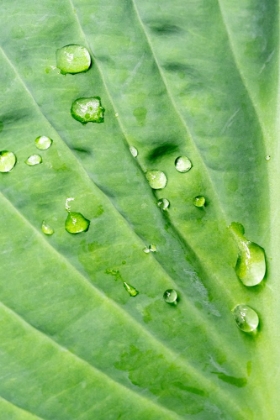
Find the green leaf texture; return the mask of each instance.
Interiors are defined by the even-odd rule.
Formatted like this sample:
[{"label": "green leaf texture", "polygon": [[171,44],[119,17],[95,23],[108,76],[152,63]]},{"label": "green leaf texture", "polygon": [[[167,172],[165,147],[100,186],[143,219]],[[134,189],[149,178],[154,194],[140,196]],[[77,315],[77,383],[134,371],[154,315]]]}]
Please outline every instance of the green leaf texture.
[{"label": "green leaf texture", "polygon": [[[7,420],[220,420],[279,420],[279,298],[279,116],[279,50],[278,3],[273,0],[179,0],[154,2],[149,0],[71,0],[15,1],[1,0],[0,149],[14,152],[18,161],[10,173],[0,173],[1,237],[0,268],[0,420]],[[243,223],[246,236],[266,250],[267,274],[260,286],[247,288],[239,281],[234,270],[239,250],[228,228],[232,222]],[[68,44],[80,44],[89,50],[93,62],[89,72],[61,75],[56,67],[56,50]],[[105,112],[104,123],[81,124],[70,115],[71,104],[78,98],[100,96]],[[260,316],[260,327],[255,335],[246,334],[237,328],[231,310],[238,304],[249,304]],[[71,211],[80,213],[91,222],[88,231],[73,235],[65,230],[65,202],[68,197]],[[148,170],[161,170],[167,175],[167,187],[152,191],[145,177]],[[178,156],[188,156],[193,166],[189,172],[179,173],[173,164]],[[40,135],[49,136],[54,142],[48,150],[37,151],[34,141]],[[178,305],[170,305],[162,299],[166,289],[175,289],[179,295]],[[30,167],[24,163],[29,156],[40,152],[43,163]],[[201,194],[206,200],[205,208],[194,207],[193,199]],[[45,235],[41,230],[43,220],[55,230],[52,236]],[[166,210],[159,209],[157,200],[167,198],[171,206]],[[123,281],[140,292],[134,298],[128,294]],[[156,252],[144,253],[143,248],[156,246]],[[131,145],[139,151],[136,158],[130,152]]]}]

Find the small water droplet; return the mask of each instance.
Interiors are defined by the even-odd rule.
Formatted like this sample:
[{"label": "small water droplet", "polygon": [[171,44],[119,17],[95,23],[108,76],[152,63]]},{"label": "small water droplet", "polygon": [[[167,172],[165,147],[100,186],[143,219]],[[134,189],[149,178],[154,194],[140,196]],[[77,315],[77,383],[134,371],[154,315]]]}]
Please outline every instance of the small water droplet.
[{"label": "small water droplet", "polygon": [[203,208],[205,204],[205,200],[206,201],[204,196],[198,196],[194,198],[194,204],[195,206],[201,208],[202,206]]},{"label": "small water droplet", "polygon": [[70,204],[68,204],[72,201],[74,201],[74,198],[72,197],[70,197],[66,199],[65,203],[65,207],[66,211],[70,211]]},{"label": "small water droplet", "polygon": [[134,297],[138,294],[140,293],[134,288],[134,287],[130,285],[126,282],[123,282],[123,284],[125,288],[130,295],[130,296]]},{"label": "small water droplet", "polygon": [[186,156],[179,156],[175,161],[175,166],[177,170],[178,171],[182,173],[187,172],[192,168],[192,164],[188,157]]},{"label": "small water droplet", "polygon": [[155,170],[149,170],[151,171],[147,171],[146,176],[147,179],[151,188],[154,189],[162,189],[166,186],[167,182],[167,178],[165,174],[161,171]]},{"label": "small water droplet", "polygon": [[67,232],[74,234],[85,232],[89,229],[90,221],[84,217],[81,213],[77,212],[69,212],[65,221],[65,228]]},{"label": "small water droplet", "polygon": [[169,289],[164,292],[163,297],[166,303],[167,303],[175,305],[177,304],[178,295],[176,291],[173,289]]},{"label": "small water droplet", "polygon": [[42,163],[42,157],[39,155],[35,154],[30,156],[29,157],[25,162],[26,164],[30,166],[34,166]]},{"label": "small water droplet", "polygon": [[62,75],[68,73],[73,74],[87,71],[91,64],[91,59],[90,55],[88,51],[85,47],[79,45],[73,44],[69,44],[57,50],[56,55],[57,66],[61,71]]},{"label": "small water droplet", "polygon": [[133,157],[137,157],[138,155],[138,151],[134,146],[130,146],[129,148],[130,152]]},{"label": "small water droplet", "polygon": [[163,199],[159,199],[157,205],[158,203],[158,205],[161,209],[165,211],[166,210],[169,208],[170,204],[169,200],[165,198],[161,198]]},{"label": "small water droplet", "polygon": [[0,151],[0,172],[9,172],[12,170],[16,163],[16,157],[14,153],[9,151],[3,150],[4,151]]},{"label": "small water droplet", "polygon": [[254,310],[250,307],[248,305],[240,304],[242,305],[237,305],[232,311],[235,321],[238,327],[243,331],[248,333],[256,331],[259,323],[259,319],[258,315],[255,310]]},{"label": "small water droplet", "polygon": [[266,271],[266,265],[265,254],[264,249],[255,243],[247,240],[244,235],[244,227],[239,223],[233,222],[229,227],[234,236],[237,243],[239,249],[239,253],[236,264],[235,269],[236,273],[238,277],[244,285],[249,287],[257,285],[262,281],[265,275]]},{"label": "small water droplet", "polygon": [[157,250],[156,246],[152,244],[148,246],[143,249],[144,252],[148,254],[148,253],[152,252],[156,252]]},{"label": "small water droplet", "polygon": [[116,111],[115,116],[115,117],[119,117],[119,115]]},{"label": "small water droplet", "polygon": [[40,136],[35,139],[35,144],[38,149],[43,150],[47,150],[52,144],[53,140],[46,136]]},{"label": "small water droplet", "polygon": [[268,156],[267,154],[266,159],[268,162],[271,158],[271,156],[269,155]]},{"label": "small water droplet", "polygon": [[43,233],[46,235],[52,235],[54,233],[54,229],[44,221],[43,220],[41,228]]},{"label": "small water droplet", "polygon": [[79,98],[73,102],[71,109],[71,113],[74,119],[84,124],[91,122],[96,123],[100,123],[104,122],[104,115],[105,109],[102,107],[100,97],[90,97],[88,98]]}]

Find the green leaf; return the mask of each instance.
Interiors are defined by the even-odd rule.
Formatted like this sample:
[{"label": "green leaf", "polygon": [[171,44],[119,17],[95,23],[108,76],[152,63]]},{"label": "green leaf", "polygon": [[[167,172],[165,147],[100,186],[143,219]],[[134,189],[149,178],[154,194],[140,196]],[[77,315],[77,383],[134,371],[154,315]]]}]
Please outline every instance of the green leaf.
[{"label": "green leaf", "polygon": [[[10,172],[1,173],[0,332],[0,420],[90,420],[251,419],[278,419],[279,361],[279,291],[278,280],[280,228],[278,220],[279,206],[279,107],[278,6],[275,1],[249,0],[234,2],[229,0],[163,1],[134,0],[94,1],[81,0],[32,2],[3,0],[1,5],[0,150],[13,152],[18,160]],[[266,251],[267,274],[259,286],[245,287],[235,273],[239,247],[228,227],[233,222],[243,224],[246,238]],[[75,74],[62,74],[56,67],[56,50],[71,44],[86,47],[93,61],[90,68],[75,62]],[[93,123],[82,124],[71,116],[72,103],[81,98],[100,98],[105,113]],[[260,317],[260,326],[255,334],[245,333],[237,327],[232,311],[238,305],[249,305]],[[67,215],[80,214],[89,228],[75,234],[65,231]],[[52,142],[49,148],[40,150],[41,165],[27,166],[26,159],[38,152],[35,140],[46,135]],[[153,174],[165,174],[167,181],[166,188],[152,189],[147,179]],[[170,304],[162,297],[166,291],[176,290],[179,299]],[[178,157],[183,157],[192,167],[185,173],[178,167]],[[205,197],[205,205],[195,207],[195,197]],[[171,206],[162,206],[162,199],[167,199]]]}]

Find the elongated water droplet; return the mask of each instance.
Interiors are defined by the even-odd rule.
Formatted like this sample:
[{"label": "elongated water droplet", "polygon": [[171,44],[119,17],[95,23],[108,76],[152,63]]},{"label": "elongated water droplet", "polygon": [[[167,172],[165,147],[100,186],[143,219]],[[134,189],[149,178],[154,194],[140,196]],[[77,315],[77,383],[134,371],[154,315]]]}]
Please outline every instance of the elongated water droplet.
[{"label": "elongated water droplet", "polygon": [[39,155],[35,154],[30,156],[29,157],[25,162],[26,164],[30,166],[34,166],[42,163],[42,157]]},{"label": "elongated water droplet", "polygon": [[175,305],[177,304],[178,295],[175,289],[169,289],[164,292],[163,297],[166,303],[172,304]]},{"label": "elongated water droplet", "polygon": [[257,313],[252,308],[247,305],[241,304],[242,305],[237,305],[232,311],[236,323],[239,328],[243,331],[248,333],[256,331],[259,323],[259,318]]},{"label": "elongated water droplet", "polygon": [[91,64],[91,59],[90,55],[88,51],[85,47],[79,45],[73,44],[69,44],[57,50],[56,55],[57,67],[62,71],[60,72],[64,74],[68,73],[73,74],[87,71]]},{"label": "elongated water droplet", "polygon": [[41,228],[43,233],[46,235],[52,235],[54,233],[54,229],[44,221],[43,220]]},{"label": "elongated water droplet", "polygon": [[90,122],[96,123],[100,123],[104,122],[104,115],[105,109],[102,107],[100,97],[90,97],[88,98],[79,98],[73,102],[71,109],[71,113],[74,119],[84,124]]},{"label": "elongated water droplet", "polygon": [[14,153],[9,151],[3,150],[5,151],[0,151],[0,172],[9,172],[12,170],[16,163],[16,157]]},{"label": "elongated water droplet", "polygon": [[130,152],[133,157],[137,157],[138,155],[138,151],[134,146],[130,146],[129,148]]},{"label": "elongated water droplet", "polygon": [[192,168],[192,164],[188,157],[186,156],[179,156],[175,161],[175,166],[177,170],[178,171],[182,173],[187,172]]},{"label": "elongated water droplet", "polygon": [[202,206],[203,208],[205,204],[205,200],[206,201],[204,196],[198,196],[194,198],[194,204],[195,206],[201,208]]},{"label": "elongated water droplet", "polygon": [[159,207],[163,210],[167,210],[169,208],[170,204],[169,200],[165,198],[161,198],[163,199],[159,199],[157,204],[158,204]]},{"label": "elongated water droplet", "polygon": [[156,252],[157,250],[156,246],[152,244],[148,246],[143,249],[144,252],[148,254],[148,253],[152,252]]},{"label": "elongated water droplet", "polygon": [[151,188],[154,189],[162,189],[166,186],[167,182],[167,178],[165,174],[161,171],[155,170],[149,170],[151,171],[147,171],[146,176],[147,179]]},{"label": "elongated water droplet", "polygon": [[42,150],[46,150],[51,146],[53,141],[49,137],[45,136],[40,136],[35,139],[35,144],[38,149]]},{"label": "elongated water droplet", "polygon": [[89,229],[90,221],[84,217],[81,213],[77,212],[69,212],[65,222],[65,228],[67,232],[74,234],[85,232]]},{"label": "elongated water droplet", "polygon": [[266,271],[266,265],[265,254],[264,249],[255,243],[247,240],[244,235],[244,228],[241,224],[233,222],[229,227],[234,236],[237,243],[239,249],[239,253],[236,264],[235,269],[236,273],[238,277],[244,285],[249,287],[257,285],[262,281],[265,275]]},{"label": "elongated water droplet", "polygon": [[134,287],[130,285],[126,282],[123,282],[123,284],[125,288],[130,295],[130,296],[134,297],[138,294],[140,293],[134,288]]}]

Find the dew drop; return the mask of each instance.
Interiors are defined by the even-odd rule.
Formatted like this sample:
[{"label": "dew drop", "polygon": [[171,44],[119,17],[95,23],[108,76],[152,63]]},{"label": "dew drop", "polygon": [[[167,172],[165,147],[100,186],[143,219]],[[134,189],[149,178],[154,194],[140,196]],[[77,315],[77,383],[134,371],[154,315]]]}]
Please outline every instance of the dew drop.
[{"label": "dew drop", "polygon": [[67,232],[74,234],[85,232],[89,229],[90,221],[84,217],[81,213],[77,212],[69,212],[65,221],[65,228]]},{"label": "dew drop", "polygon": [[16,163],[16,157],[14,153],[9,151],[3,150],[5,151],[0,151],[0,172],[9,172],[12,170]]},{"label": "dew drop", "polygon": [[234,236],[237,243],[239,249],[239,253],[236,264],[235,269],[237,275],[240,280],[244,285],[249,287],[257,285],[262,281],[265,275],[266,271],[266,265],[265,254],[264,249],[255,243],[247,240],[244,235],[244,227],[239,223],[233,222],[229,227]]},{"label": "dew drop", "polygon": [[29,157],[25,162],[26,164],[30,166],[34,166],[42,163],[42,157],[39,155],[35,154],[30,156]]},{"label": "dew drop", "polygon": [[166,210],[169,208],[170,204],[169,200],[165,198],[161,198],[163,199],[159,199],[157,205],[158,203],[158,205],[161,209],[165,211]]},{"label": "dew drop", "polygon": [[235,321],[238,327],[243,331],[248,333],[256,331],[259,323],[259,318],[257,313],[250,307],[248,305],[240,304],[235,307],[232,311]]},{"label": "dew drop", "polygon": [[154,189],[162,189],[166,186],[167,182],[167,178],[165,174],[161,171],[155,170],[149,170],[151,171],[147,171],[146,176],[147,179],[151,188]]},{"label": "dew drop", "polygon": [[194,198],[194,202],[193,202],[195,206],[200,208],[204,207],[205,203],[205,201],[206,201],[204,196],[198,196]]},{"label": "dew drop", "polygon": [[126,289],[130,296],[134,297],[138,294],[140,293],[132,286],[125,282],[123,282],[124,288]]},{"label": "dew drop", "polygon": [[68,73],[73,74],[87,71],[91,64],[91,59],[90,55],[88,51],[85,47],[79,45],[73,44],[69,44],[57,50],[56,55],[57,66],[61,71],[62,75]]},{"label": "dew drop", "polygon": [[100,123],[104,122],[104,115],[105,109],[102,107],[100,97],[90,97],[88,98],[79,98],[73,102],[71,109],[71,113],[74,119],[80,122],[85,124],[89,122]]},{"label": "dew drop", "polygon": [[42,150],[46,150],[51,147],[53,140],[46,136],[40,136],[35,139],[35,144],[38,149]]},{"label": "dew drop", "polygon": [[148,254],[148,253],[152,252],[156,252],[157,250],[156,246],[152,244],[148,246],[143,249],[144,252]]},{"label": "dew drop", "polygon": [[179,156],[175,161],[175,166],[177,170],[178,171],[182,173],[187,172],[192,168],[192,164],[188,157],[186,156]]},{"label": "dew drop", "polygon": [[43,220],[41,228],[43,233],[46,235],[52,235],[54,233],[54,229],[44,221]]},{"label": "dew drop", "polygon": [[266,159],[268,162],[271,158],[271,156],[269,155],[268,156],[267,154]]},{"label": "dew drop", "polygon": [[173,289],[169,289],[164,292],[163,297],[166,303],[167,303],[175,305],[177,304],[178,295],[176,291]]},{"label": "dew drop", "polygon": [[130,152],[133,157],[137,157],[138,155],[138,151],[134,146],[130,146],[129,148]]}]

